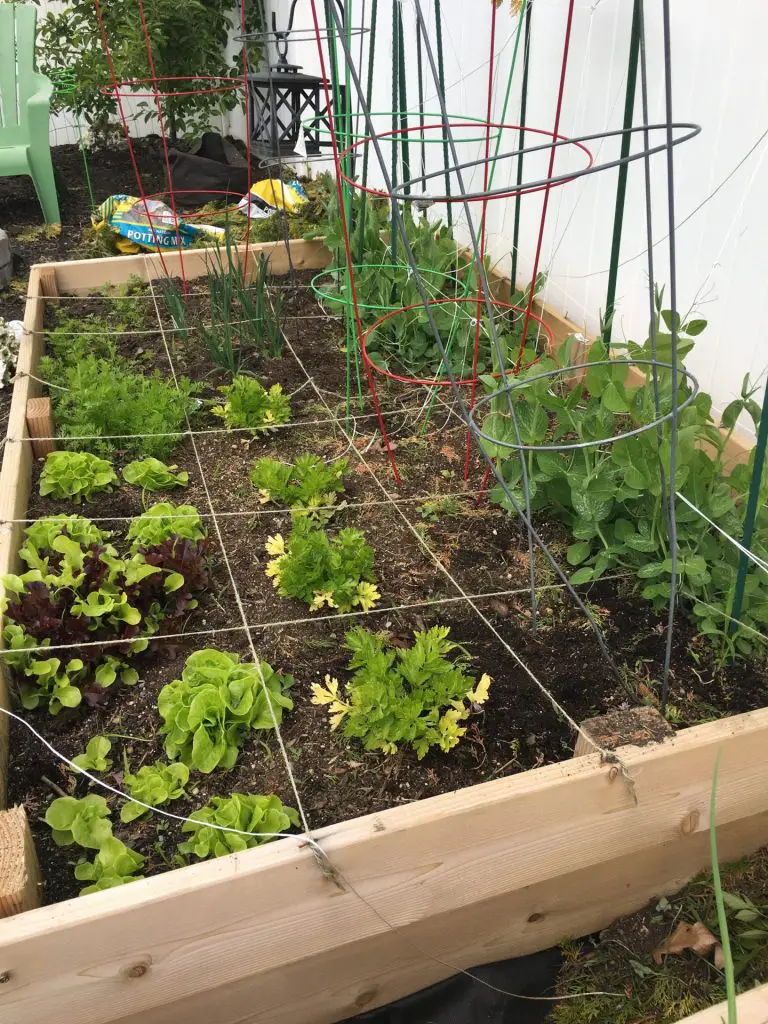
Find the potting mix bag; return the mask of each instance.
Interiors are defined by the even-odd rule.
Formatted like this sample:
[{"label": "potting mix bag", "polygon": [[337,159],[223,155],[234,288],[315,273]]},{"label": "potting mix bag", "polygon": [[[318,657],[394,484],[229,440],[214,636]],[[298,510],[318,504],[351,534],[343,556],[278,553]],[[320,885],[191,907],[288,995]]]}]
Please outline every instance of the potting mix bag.
[{"label": "potting mix bag", "polygon": [[297,179],[286,183],[278,179],[265,179],[253,184],[248,195],[243,197],[238,206],[241,212],[251,217],[262,217],[280,209],[284,209],[289,212],[294,212],[308,201],[305,191]]},{"label": "potting mix bag", "polygon": [[202,235],[213,235],[224,239],[225,232],[223,228],[194,224],[178,219],[178,230],[173,212],[165,203],[150,199],[145,200],[124,194],[118,194],[109,197],[97,210],[92,219],[94,226],[97,230],[108,226],[117,237],[117,246],[123,253],[135,253],[143,249],[153,250],[187,248]]}]

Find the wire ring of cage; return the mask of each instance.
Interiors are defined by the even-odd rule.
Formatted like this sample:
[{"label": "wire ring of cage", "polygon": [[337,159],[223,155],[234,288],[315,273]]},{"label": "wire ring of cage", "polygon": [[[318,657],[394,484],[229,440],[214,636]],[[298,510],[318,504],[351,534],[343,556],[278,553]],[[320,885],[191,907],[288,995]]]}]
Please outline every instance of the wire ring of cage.
[{"label": "wire ring of cage", "polygon": [[[100,87],[99,91],[102,95],[125,99],[152,98],[175,98],[191,95],[200,95],[222,93],[245,88],[243,77],[192,75],[190,76],[159,76],[124,80]],[[228,83],[220,86],[200,89],[178,90],[163,91],[156,88],[157,84],[165,82],[219,82]],[[150,84],[156,87],[150,92],[135,92],[135,88]],[[123,93],[123,89],[129,90]]]},{"label": "wire ring of cage", "polygon": [[[487,159],[494,163],[557,148],[569,143],[583,149],[586,142],[599,141],[640,131],[646,132],[688,129],[688,133],[675,139],[669,144],[666,139],[658,145],[609,161],[595,165],[593,161],[585,168],[525,183],[510,191],[508,186],[493,190],[487,190],[459,197],[447,196],[434,196],[424,193],[412,197],[403,193],[419,183],[460,171],[486,165],[488,161],[484,158],[462,164],[450,165],[440,170],[412,178],[396,186],[385,198],[400,201],[415,200],[425,202],[485,201],[529,194],[573,181],[586,176],[626,165],[634,161],[651,157],[690,140],[702,132],[701,126],[691,122],[674,122],[618,129],[570,138],[567,142],[557,141],[538,146],[524,147],[505,154],[497,154]],[[526,133],[534,130],[526,127],[519,129]]]},{"label": "wire ring of cage", "polygon": [[[370,141],[373,136],[351,132],[340,126],[348,119],[358,121],[364,117],[361,112],[349,113],[341,113],[333,115],[333,135],[344,136],[361,142]],[[368,114],[368,118],[406,119],[413,121],[428,117],[442,118],[441,112],[399,111],[375,111]],[[314,115],[301,122],[303,128],[317,134],[331,135],[331,129],[326,117]],[[480,117],[476,118],[469,115],[455,115],[448,113],[449,125],[453,117],[462,122],[474,123],[478,128],[485,128],[487,124],[486,118]],[[444,146],[445,140],[441,137],[433,139],[418,139],[417,144],[437,145]],[[473,138],[461,139],[460,143],[485,143],[486,138],[484,134]],[[420,130],[422,124],[416,124],[407,131]],[[444,127],[441,120],[439,127]],[[340,159],[345,156],[342,152]]]},{"label": "wire ring of cage", "polygon": [[686,368],[678,366],[678,373],[689,381],[692,391],[676,408],[646,424],[634,429],[622,432],[612,437],[559,445],[554,444],[542,445],[518,444],[493,438],[481,429],[475,418],[479,410],[494,400],[538,380],[572,372],[588,371],[592,367],[622,365],[628,367],[641,365],[673,370],[673,364],[651,359],[612,360],[608,359],[570,365],[543,372],[507,383],[494,392],[479,399],[469,413],[471,421],[481,439],[498,447],[520,452],[567,452],[602,446],[643,434],[649,430],[660,426],[679,414],[693,402],[699,392],[699,382]]},{"label": "wire ring of cage", "polygon": [[[412,196],[402,195],[403,189],[410,189],[414,182],[425,181],[434,177],[443,177],[463,168],[484,165],[491,160],[505,159],[512,156],[550,149],[554,146],[573,145],[587,156],[587,165],[580,173],[586,173],[593,166],[594,156],[581,139],[574,139],[545,129],[519,126],[515,124],[497,123],[466,118],[459,121],[442,120],[428,125],[417,124],[412,126],[369,135],[353,143],[339,154],[340,164],[357,150],[375,141],[387,140],[417,132],[440,130],[443,134],[438,141],[443,143],[445,131],[465,127],[482,127],[486,129],[507,130],[545,136],[552,141],[536,147],[525,148],[514,153],[480,159],[466,164],[444,167],[434,173],[414,178],[397,186],[391,191],[370,187],[340,171],[339,176],[350,186],[361,192],[384,199],[423,202],[443,202],[450,203],[509,197],[543,190],[555,184],[565,184],[578,176],[574,171],[555,181],[546,181],[529,186],[524,185],[514,191],[488,192],[436,197],[421,193]],[[456,139],[458,143],[478,141],[471,139]]]},{"label": "wire ring of cage", "polygon": [[[352,298],[326,291],[316,283],[327,277],[336,277],[346,274],[348,284],[350,268],[347,266],[325,269],[313,277],[309,285],[318,300],[350,308],[354,306]],[[446,281],[457,285],[461,283],[458,274],[475,264],[475,259],[470,259],[453,274],[428,268],[417,267],[419,274],[442,278]],[[412,273],[412,268],[408,263],[390,264],[372,264],[352,264],[351,271],[355,275],[364,270],[400,270]],[[357,301],[357,309],[380,313],[387,312],[398,312],[404,308],[400,305],[388,305],[364,303]]]},{"label": "wire ring of cage", "polygon": [[[367,350],[368,340],[381,325],[399,314],[408,312],[415,309],[424,309],[426,305],[433,306],[468,303],[476,307],[485,302],[476,295],[433,299],[427,303],[419,302],[390,311],[376,320],[361,337],[360,344],[364,363],[374,372],[401,383],[429,387],[438,387],[467,386],[478,383],[479,376],[460,380],[435,378],[427,379],[395,374],[374,362]],[[538,324],[541,331],[546,337],[548,346],[554,345],[554,336],[552,330],[541,318],[531,311],[530,320]],[[492,307],[525,315],[527,308],[491,299]],[[501,373],[491,374],[495,379],[515,372],[512,368]]]}]

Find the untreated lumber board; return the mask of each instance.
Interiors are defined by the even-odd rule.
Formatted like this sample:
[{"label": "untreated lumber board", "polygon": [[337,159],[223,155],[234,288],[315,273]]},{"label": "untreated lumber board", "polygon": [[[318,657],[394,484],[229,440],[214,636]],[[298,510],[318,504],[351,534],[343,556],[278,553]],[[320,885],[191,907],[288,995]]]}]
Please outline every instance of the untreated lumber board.
[{"label": "untreated lumber board", "polygon": [[12,975],[0,992],[0,1015],[17,1024],[206,1024],[324,1024],[392,1000],[469,966],[543,949],[566,936],[589,933],[660,894],[673,892],[708,864],[708,812],[715,758],[721,752],[718,792],[718,831],[722,859],[738,857],[768,842],[768,709],[686,730],[664,744],[618,751],[635,785],[630,788],[616,767],[590,755],[322,829],[316,837],[339,872],[339,886],[321,873],[309,849],[290,839],[0,922],[0,969]]},{"label": "untreated lumber board", "polygon": [[[178,252],[165,252],[161,255],[144,253],[128,256],[37,265],[37,270],[49,280],[52,273],[54,285],[59,294],[85,294],[106,284],[121,285],[134,276],[144,281],[160,279],[167,275],[180,276],[183,259],[184,275],[190,280],[207,274],[212,264],[213,249],[191,249],[183,252],[181,258]],[[331,254],[320,239],[312,241],[297,239],[290,241],[290,263],[285,242],[252,243],[248,247],[249,262],[252,269],[261,252],[269,256],[271,271],[276,274],[287,274],[291,263],[296,270],[323,269],[330,262]],[[232,247],[232,253],[239,260],[245,258],[246,247],[243,243]]]},{"label": "untreated lumber board", "polygon": [[[738,1024],[768,1024],[768,983],[750,991],[742,994],[737,997]],[[728,1007],[727,1002],[722,1002],[716,1006],[706,1009],[684,1019],[678,1024],[728,1024]]]},{"label": "untreated lumber board", "polygon": [[52,405],[50,397],[29,398],[27,404],[26,423],[31,442],[33,458],[42,458],[56,449],[55,435],[52,411]]},{"label": "untreated lumber board", "polygon": [[0,812],[0,918],[14,915],[40,906],[41,882],[37,858],[25,810],[20,805]]},{"label": "untreated lumber board", "polygon": [[[45,300],[42,295],[39,271],[33,267],[30,274],[24,320],[24,328],[17,359],[17,378],[14,384],[0,475],[0,575],[15,571],[18,564],[18,551],[22,527],[17,521],[26,515],[33,460],[30,442],[23,440],[28,437],[26,414],[28,400],[39,395],[40,385],[30,374],[34,374],[43,348],[42,330]],[[0,807],[4,807],[8,756],[8,718],[0,713]],[[7,670],[4,662],[0,658],[0,707],[10,708]]]}]

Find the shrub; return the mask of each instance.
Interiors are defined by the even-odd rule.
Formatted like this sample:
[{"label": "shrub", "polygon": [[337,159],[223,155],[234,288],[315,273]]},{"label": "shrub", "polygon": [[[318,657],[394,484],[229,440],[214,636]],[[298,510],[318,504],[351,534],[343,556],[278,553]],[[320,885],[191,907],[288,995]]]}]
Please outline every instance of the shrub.
[{"label": "shrub", "polygon": [[[123,779],[124,785],[133,799],[157,807],[186,795],[184,788],[189,778],[189,769],[184,763],[164,764],[158,761],[155,764],[141,767],[136,775],[126,772]],[[121,809],[121,821],[128,823],[139,817],[151,814],[149,810],[138,803],[124,803]]]},{"label": "shrub", "polygon": [[108,757],[112,744],[105,736],[95,736],[88,742],[85,752],[72,758],[73,763],[79,767],[88,771],[104,772],[109,770],[112,766],[112,760]]},{"label": "shrub", "polygon": [[[52,354],[40,361],[40,375],[46,380],[55,381],[66,390],[53,390],[52,399],[59,436],[66,447],[76,447],[98,454],[125,451],[141,456],[169,457],[186,425],[186,417],[199,405],[194,395],[202,387],[182,377],[176,382],[164,378],[158,371],[146,376],[132,361],[117,355],[109,338],[97,345],[95,355],[91,324],[83,322],[83,336],[69,337],[79,322],[70,322],[65,336],[57,338],[55,330],[48,341]],[[86,437],[94,440],[66,442],[68,437]]]},{"label": "shrub", "polygon": [[[278,833],[284,833],[300,824],[297,812],[292,808],[285,806],[277,796],[250,795],[234,793],[229,797],[213,797],[207,806],[195,812],[190,817],[196,820],[183,823],[182,832],[193,833],[192,837],[178,847],[180,853],[192,855],[200,859],[223,856],[233,852],[239,852],[269,842]],[[209,827],[211,824],[236,829],[238,832],[228,832]],[[241,835],[242,832],[260,833],[264,835]]]},{"label": "shrub", "polygon": [[272,557],[266,571],[281,596],[298,598],[306,602],[313,612],[327,606],[346,613],[356,607],[368,610],[381,598],[375,584],[373,564],[374,553],[361,531],[351,528],[342,529],[335,538],[330,538],[326,531],[313,525],[309,517],[296,518],[287,542],[280,534],[267,539],[266,550]]},{"label": "shrub", "polygon": [[266,457],[256,461],[250,474],[250,480],[258,490],[262,504],[272,502],[307,511],[313,518],[324,522],[331,518],[334,510],[324,507],[336,504],[337,494],[344,491],[343,476],[348,466],[348,459],[342,458],[328,465],[319,457],[307,453],[298,457],[294,465],[286,464]]},{"label": "shrub", "polygon": [[112,834],[111,823],[108,819],[110,812],[105,799],[95,794],[90,794],[81,799],[65,796],[54,800],[49,806],[45,815],[45,820],[52,830],[52,837],[58,846],[68,846],[76,844],[88,849],[99,849]]},{"label": "shrub", "polygon": [[176,487],[186,487],[189,480],[189,474],[185,471],[176,472],[178,467],[174,465],[168,466],[160,460],[152,457],[148,457],[130,463],[123,468],[122,473],[126,482],[152,492],[166,490]]},{"label": "shrub", "polygon": [[281,722],[283,709],[291,709],[294,705],[285,692],[293,683],[293,677],[276,672],[265,662],[260,662],[260,669],[251,662],[243,662],[235,655],[213,649],[205,649],[192,654],[187,660],[181,677],[163,687],[158,698],[158,709],[164,723],[160,733],[166,737],[165,749],[169,758],[179,758],[186,765],[209,775],[216,767],[231,769],[236,762],[241,744],[251,730],[269,730]]},{"label": "shrub", "polygon": [[[94,704],[117,679],[130,686],[139,676],[130,663],[133,656],[148,648],[149,637],[170,621],[185,615],[197,605],[196,595],[208,586],[208,540],[192,541],[174,536],[123,558],[87,520],[67,519],[60,523],[50,518],[31,525],[19,553],[30,569],[21,575],[5,575],[2,580],[6,594],[3,636],[7,650],[6,659],[18,676],[22,704],[30,710],[45,702],[52,714],[79,705],[84,695]],[[62,648],[46,659],[44,647]],[[65,532],[71,524],[80,542]]]},{"label": "shrub", "polygon": [[[313,684],[313,703],[327,706],[333,730],[344,724],[344,736],[361,740],[366,749],[396,753],[400,742],[411,745],[421,760],[433,745],[446,752],[452,749],[466,733],[466,722],[475,706],[487,701],[491,679],[486,673],[477,681],[464,670],[469,657],[459,645],[449,640],[449,627],[436,626],[425,632],[414,632],[414,645],[408,649],[395,648],[383,637],[360,627],[346,633],[346,647],[353,652],[348,668],[354,673],[345,687],[346,699],[342,694],[338,681],[326,675],[326,685]],[[448,656],[459,651],[453,662]]]},{"label": "shrub", "polygon": [[70,498],[78,504],[83,500],[88,501],[97,493],[109,491],[118,483],[118,479],[110,462],[87,452],[55,451],[48,454],[39,482],[40,495],[60,499]]},{"label": "shrub", "polygon": [[86,895],[135,881],[144,876],[136,874],[144,864],[145,858],[141,855],[111,835],[100,847],[93,862],[82,861],[76,865],[74,870],[75,878],[81,881],[89,881],[93,883],[81,890],[80,895]]},{"label": "shrub", "polygon": [[189,504],[176,506],[169,502],[162,502],[154,505],[133,520],[128,530],[127,539],[132,542],[132,549],[137,550],[157,546],[174,537],[195,541],[205,539],[208,533],[203,526],[197,509]]},{"label": "shrub", "polygon": [[220,387],[219,391],[224,395],[224,403],[211,408],[212,413],[223,419],[227,428],[251,428],[257,433],[266,433],[277,425],[289,421],[291,416],[291,409],[288,396],[284,395],[280,385],[276,384],[266,390],[260,382],[251,377],[242,375],[234,377],[231,384]]}]

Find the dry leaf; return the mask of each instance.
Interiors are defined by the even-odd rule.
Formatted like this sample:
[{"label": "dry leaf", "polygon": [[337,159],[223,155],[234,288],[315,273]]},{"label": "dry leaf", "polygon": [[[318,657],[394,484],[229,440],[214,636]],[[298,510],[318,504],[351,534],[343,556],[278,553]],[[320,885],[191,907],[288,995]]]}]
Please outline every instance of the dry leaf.
[{"label": "dry leaf", "polygon": [[714,951],[714,963],[715,967],[722,970],[725,966],[725,959],[722,947],[720,943],[717,943]]},{"label": "dry leaf", "polygon": [[657,965],[662,965],[664,955],[680,953],[689,949],[701,956],[705,956],[718,946],[717,939],[702,922],[689,923],[681,922],[671,936],[653,952],[653,959]]},{"label": "dry leaf", "polygon": [[450,462],[459,462],[459,457],[454,448],[448,445],[444,445],[440,450],[440,453]]}]

